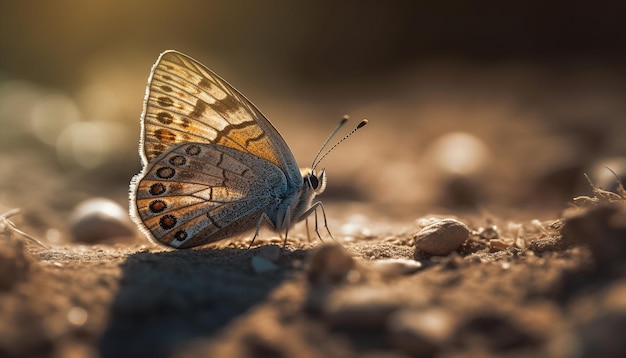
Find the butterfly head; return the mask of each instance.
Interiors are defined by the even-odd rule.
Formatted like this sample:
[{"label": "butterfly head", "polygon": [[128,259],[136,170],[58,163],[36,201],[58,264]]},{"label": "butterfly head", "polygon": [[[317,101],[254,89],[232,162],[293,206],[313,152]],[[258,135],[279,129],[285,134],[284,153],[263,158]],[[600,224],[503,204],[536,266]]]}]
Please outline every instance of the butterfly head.
[{"label": "butterfly head", "polygon": [[322,193],[326,186],[326,180],[325,169],[323,169],[318,173],[315,169],[320,162],[342,142],[368,123],[366,119],[362,121],[350,132],[323,154],[322,153],[324,149],[328,144],[329,142],[337,132],[348,120],[348,116],[346,114],[340,121],[336,127],[331,133],[323,144],[313,160],[311,168],[300,169],[304,181],[306,190],[310,192],[314,195],[318,195]]},{"label": "butterfly head", "polygon": [[318,172],[309,168],[304,168],[306,169],[301,169],[303,179],[306,189],[312,191],[315,195],[319,195],[325,190],[327,178],[326,180],[325,168]]}]

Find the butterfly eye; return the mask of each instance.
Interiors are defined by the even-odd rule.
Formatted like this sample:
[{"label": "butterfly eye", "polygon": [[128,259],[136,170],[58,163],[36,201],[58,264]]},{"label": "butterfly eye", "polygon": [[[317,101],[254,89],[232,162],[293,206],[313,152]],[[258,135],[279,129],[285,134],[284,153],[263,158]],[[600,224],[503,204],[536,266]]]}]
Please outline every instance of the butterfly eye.
[{"label": "butterfly eye", "polygon": [[322,171],[317,176],[315,173],[311,173],[308,175],[308,179],[310,186],[314,191],[316,195],[317,195],[321,194],[324,190],[326,186],[326,180],[325,171],[323,168]]},{"label": "butterfly eye", "polygon": [[319,181],[316,175],[312,173],[308,176],[308,179],[310,186],[313,190],[315,190],[317,189],[319,185]]}]

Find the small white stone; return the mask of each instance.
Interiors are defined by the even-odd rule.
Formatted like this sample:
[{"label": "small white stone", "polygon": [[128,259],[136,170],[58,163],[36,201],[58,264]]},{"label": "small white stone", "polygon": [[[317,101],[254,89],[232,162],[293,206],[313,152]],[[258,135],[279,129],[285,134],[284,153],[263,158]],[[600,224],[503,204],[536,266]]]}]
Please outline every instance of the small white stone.
[{"label": "small white stone", "polygon": [[73,241],[93,243],[116,237],[131,236],[134,234],[133,225],[130,220],[127,210],[112,200],[104,198],[92,198],[79,203],[74,209],[70,216],[70,225]]},{"label": "small white stone", "polygon": [[504,250],[513,246],[514,244],[511,239],[507,239],[501,238],[503,239],[494,239],[489,241],[489,244],[492,249],[499,250]]},{"label": "small white stone", "polygon": [[423,267],[422,263],[418,261],[400,258],[398,259],[387,259],[377,260],[372,263],[371,267],[377,272],[385,276],[390,277],[406,275],[412,274],[422,269]]},{"label": "small white stone", "polygon": [[436,139],[426,150],[424,155],[427,160],[432,162],[433,169],[454,175],[465,177],[469,177],[479,175],[488,165],[491,154],[486,144],[479,138],[472,134],[464,132],[453,132],[444,135]]},{"label": "small white stone", "polygon": [[276,262],[280,259],[281,253],[281,247],[277,245],[271,244],[272,245],[268,245],[262,246],[258,248],[257,255],[268,260],[272,262]]},{"label": "small white stone", "polygon": [[87,312],[84,308],[77,306],[75,306],[70,309],[67,315],[67,319],[71,324],[76,326],[80,326],[84,325],[87,321],[88,317],[88,313]]},{"label": "small white stone", "polygon": [[273,263],[267,259],[263,257],[259,256],[254,256],[251,261],[251,264],[253,269],[257,274],[261,274],[274,271],[278,269],[278,266]]},{"label": "small white stone", "polygon": [[460,221],[453,219],[444,219],[433,223],[414,235],[415,244],[416,248],[430,255],[445,256],[458,248],[470,235],[470,231],[468,227]]}]

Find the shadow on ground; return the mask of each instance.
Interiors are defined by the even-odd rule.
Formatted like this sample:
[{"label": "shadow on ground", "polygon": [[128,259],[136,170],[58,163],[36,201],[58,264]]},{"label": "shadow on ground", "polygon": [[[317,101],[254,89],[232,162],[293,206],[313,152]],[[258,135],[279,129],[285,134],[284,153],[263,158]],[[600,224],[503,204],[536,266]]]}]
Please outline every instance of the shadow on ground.
[{"label": "shadow on ground", "polygon": [[304,256],[304,251],[287,252],[277,263],[281,269],[262,274],[255,274],[251,264],[252,257],[264,248],[245,250],[224,248],[226,249],[213,249],[176,251],[154,253],[142,252],[131,255],[121,267],[123,271],[119,290],[112,305],[109,322],[98,347],[102,357],[168,357],[176,348],[196,339],[211,337],[230,322],[245,313],[252,307],[264,301],[267,295],[289,275],[294,264]]}]

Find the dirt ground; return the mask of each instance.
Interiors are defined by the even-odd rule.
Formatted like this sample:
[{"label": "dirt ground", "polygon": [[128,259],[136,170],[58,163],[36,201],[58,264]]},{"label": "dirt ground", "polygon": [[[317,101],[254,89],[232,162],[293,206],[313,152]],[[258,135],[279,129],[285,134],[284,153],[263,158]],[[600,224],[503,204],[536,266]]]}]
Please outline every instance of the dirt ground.
[{"label": "dirt ground", "polygon": [[[585,209],[562,222],[526,224],[516,243],[505,244],[509,230],[481,228],[467,220],[474,233],[456,252],[443,257],[431,256],[415,249],[410,232],[382,236],[358,234],[348,239],[309,244],[300,233],[282,251],[279,237],[259,239],[252,249],[245,249],[250,239],[197,250],[173,251],[139,243],[55,246],[47,250],[32,244],[25,245],[19,234],[6,229],[0,247],[2,273],[0,354],[5,357],[164,357],[229,356],[252,357],[430,357],[491,356],[620,357],[626,352],[622,337],[626,322],[626,286],[623,256],[626,252],[626,206],[622,203]],[[499,228],[507,223],[491,223]]]},{"label": "dirt ground", "polygon": [[[136,152],[142,84],[133,89],[131,110],[122,114],[124,131],[103,132],[114,145],[102,152],[88,146],[77,156],[61,139],[52,146],[14,120],[5,122],[0,155],[3,167],[0,232],[0,357],[303,357],[625,357],[626,303],[626,205],[612,173],[604,182],[594,171],[624,151],[624,74],[583,69],[549,77],[548,72],[520,67],[443,70],[438,66],[419,69],[386,87],[399,89],[373,101],[368,93],[355,93],[355,98],[320,109],[298,103],[291,106],[261,98],[255,101],[285,135],[298,158],[310,158],[333,122],[318,123],[302,134],[302,124],[312,122],[283,120],[290,117],[323,118],[349,107],[354,109],[353,118],[369,117],[370,125],[339,148],[325,163],[329,176],[328,191],[322,195],[335,241],[321,229],[322,239],[308,238],[303,224],[292,231],[284,251],[278,235],[264,230],[249,250],[251,235],[192,250],[176,251],[152,244],[129,223],[126,213],[128,180],[140,170]],[[416,248],[414,234],[442,218],[455,219],[469,227],[469,236],[448,255],[434,256]],[[111,199],[119,215],[96,219],[77,209],[80,202],[98,197]],[[608,166],[620,176],[625,172],[619,158]],[[583,174],[614,194],[592,189]],[[23,233],[42,241],[45,248],[26,238]],[[582,195],[590,196],[573,206],[573,198]],[[97,165],[84,160],[98,156]],[[444,231],[440,240],[450,240]]]}]

